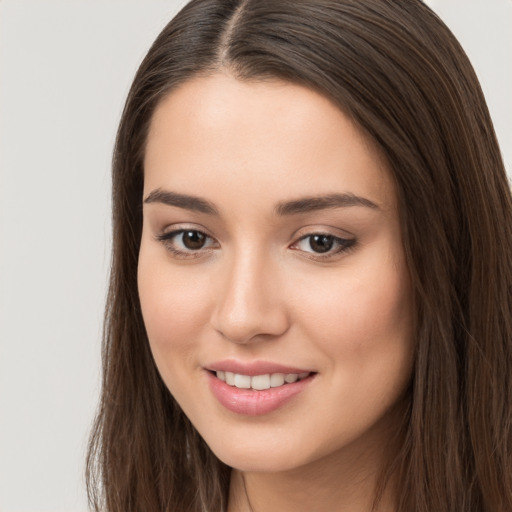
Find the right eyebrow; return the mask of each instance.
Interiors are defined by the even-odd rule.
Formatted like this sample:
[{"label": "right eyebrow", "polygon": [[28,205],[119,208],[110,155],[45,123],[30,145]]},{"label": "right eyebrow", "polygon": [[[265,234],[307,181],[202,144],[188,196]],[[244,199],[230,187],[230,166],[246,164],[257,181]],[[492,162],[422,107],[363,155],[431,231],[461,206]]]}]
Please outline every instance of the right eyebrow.
[{"label": "right eyebrow", "polygon": [[167,205],[207,214],[219,216],[219,214],[214,205],[205,199],[198,197],[169,191],[165,191],[159,188],[154,190],[144,199],[144,203],[161,203]]}]

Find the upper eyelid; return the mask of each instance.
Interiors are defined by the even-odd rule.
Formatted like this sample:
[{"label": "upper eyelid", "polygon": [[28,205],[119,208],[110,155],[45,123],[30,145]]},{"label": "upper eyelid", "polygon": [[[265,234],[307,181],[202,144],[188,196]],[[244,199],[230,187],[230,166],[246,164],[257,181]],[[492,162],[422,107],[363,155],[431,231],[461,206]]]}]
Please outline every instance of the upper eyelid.
[{"label": "upper eyelid", "polygon": [[307,226],[296,230],[291,237],[295,240],[294,243],[299,240],[315,235],[322,235],[331,236],[338,239],[345,240],[351,240],[357,237],[353,234],[340,228],[329,226],[322,227],[320,226]]},{"label": "upper eyelid", "polygon": [[[309,224],[294,230],[290,238],[299,238],[303,236],[318,234],[324,234],[341,238],[350,237],[355,237],[355,235],[349,231],[336,226],[317,224]],[[163,233],[167,233],[177,231],[188,230],[199,231],[213,238],[216,238],[207,227],[199,223],[186,221],[184,222],[176,222],[168,224],[159,230]]]},{"label": "upper eyelid", "polygon": [[343,236],[338,235],[328,231],[323,231],[319,230],[317,231],[313,231],[296,237],[296,241],[302,240],[309,237],[317,235],[329,236],[335,239],[342,240],[351,240],[355,238],[355,237],[351,235],[347,236],[343,235]]},{"label": "upper eyelid", "polygon": [[193,228],[178,228],[169,230],[157,235],[156,238],[161,241],[167,241],[175,237],[188,231],[192,231],[200,233],[206,236],[205,237],[210,239],[217,243],[218,243],[215,237],[212,236],[206,232],[202,230]]},{"label": "upper eyelid", "polygon": [[175,233],[174,234],[186,231],[196,231],[202,233],[207,236],[211,238],[215,238],[207,228],[201,225],[185,223],[173,223],[175,224],[168,225],[161,229],[159,234],[157,235],[158,237],[165,236]]}]

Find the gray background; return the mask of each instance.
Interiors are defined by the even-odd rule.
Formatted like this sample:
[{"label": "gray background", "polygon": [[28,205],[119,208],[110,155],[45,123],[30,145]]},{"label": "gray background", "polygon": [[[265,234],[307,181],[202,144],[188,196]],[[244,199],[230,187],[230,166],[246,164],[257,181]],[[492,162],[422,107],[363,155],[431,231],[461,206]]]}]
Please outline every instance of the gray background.
[{"label": "gray background", "polygon": [[[0,0],[0,512],[82,512],[87,509],[82,476],[87,436],[99,390],[101,321],[110,253],[109,173],[111,150],[123,102],[135,70],[153,39],[184,1],[138,0]],[[430,4],[458,36],[474,64],[488,100],[509,172],[512,164],[512,0],[430,0]]]}]

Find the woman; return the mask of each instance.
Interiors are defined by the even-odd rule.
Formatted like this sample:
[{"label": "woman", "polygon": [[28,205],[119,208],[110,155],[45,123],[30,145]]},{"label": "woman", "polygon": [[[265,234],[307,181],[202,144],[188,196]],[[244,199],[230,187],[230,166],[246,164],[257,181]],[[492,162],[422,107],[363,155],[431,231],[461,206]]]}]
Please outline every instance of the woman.
[{"label": "woman", "polygon": [[119,128],[113,168],[114,252],[105,328],[103,391],[88,458],[89,493],[94,510],[195,511],[341,510],[362,511],[507,511],[512,509],[511,445],[512,265],[512,201],[508,182],[483,96],[467,58],[450,32],[423,3],[409,0],[193,0],[158,36],[135,77]]}]

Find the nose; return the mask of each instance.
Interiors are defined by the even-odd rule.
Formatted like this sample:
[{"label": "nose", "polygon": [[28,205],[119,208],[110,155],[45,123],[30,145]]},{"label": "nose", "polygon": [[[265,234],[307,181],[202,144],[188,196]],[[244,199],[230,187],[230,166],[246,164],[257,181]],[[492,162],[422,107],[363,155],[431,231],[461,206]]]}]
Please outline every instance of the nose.
[{"label": "nose", "polygon": [[223,337],[235,343],[244,344],[258,340],[273,339],[285,333],[289,327],[289,321],[286,306],[286,300],[280,285],[278,264],[255,252],[247,251],[243,255],[239,255],[226,265],[216,278],[219,279],[218,294],[212,316],[212,325]]}]

